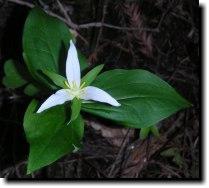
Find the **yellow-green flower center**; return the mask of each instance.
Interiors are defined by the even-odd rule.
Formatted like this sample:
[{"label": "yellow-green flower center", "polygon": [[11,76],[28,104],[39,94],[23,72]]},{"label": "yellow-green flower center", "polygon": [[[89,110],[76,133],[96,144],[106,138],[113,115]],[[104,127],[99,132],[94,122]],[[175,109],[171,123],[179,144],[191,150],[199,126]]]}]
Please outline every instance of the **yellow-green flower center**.
[{"label": "yellow-green flower center", "polygon": [[64,82],[68,89],[71,95],[72,95],[78,99],[80,98],[80,95],[84,93],[83,86],[84,88],[85,82],[84,82],[79,86],[77,86],[75,81],[72,82],[73,87],[71,87],[69,83],[66,81]]}]

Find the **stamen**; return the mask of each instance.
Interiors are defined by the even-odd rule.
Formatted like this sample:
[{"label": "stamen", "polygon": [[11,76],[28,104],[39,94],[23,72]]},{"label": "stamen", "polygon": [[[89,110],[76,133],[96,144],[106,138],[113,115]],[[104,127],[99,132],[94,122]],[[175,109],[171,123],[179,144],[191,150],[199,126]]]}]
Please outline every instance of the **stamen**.
[{"label": "stamen", "polygon": [[70,86],[68,82],[66,81],[64,81],[64,83],[69,89],[70,87]]},{"label": "stamen", "polygon": [[84,81],[80,87],[82,89],[84,87],[85,83]]}]

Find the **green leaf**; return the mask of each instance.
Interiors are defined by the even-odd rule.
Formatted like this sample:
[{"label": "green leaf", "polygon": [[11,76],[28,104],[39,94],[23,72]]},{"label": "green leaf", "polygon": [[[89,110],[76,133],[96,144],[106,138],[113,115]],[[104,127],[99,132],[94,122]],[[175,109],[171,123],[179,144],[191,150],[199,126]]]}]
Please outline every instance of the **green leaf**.
[{"label": "green leaf", "polygon": [[25,74],[26,70],[24,66],[18,62],[12,59],[10,59],[5,62],[4,67],[5,76],[4,76],[2,81],[3,83],[6,87],[14,89],[20,87],[24,85],[28,82],[23,75]]},{"label": "green leaf", "polygon": [[[24,93],[29,96],[34,96],[38,95],[41,91],[39,87],[31,83],[32,84],[28,84],[24,89]],[[42,94],[43,92],[45,90],[42,90]]]},{"label": "green leaf", "polygon": [[179,151],[176,151],[176,152],[172,160],[172,162],[173,162],[179,166],[181,166],[182,162],[183,162],[182,159],[181,155],[180,155]]},{"label": "green leaf", "polygon": [[[34,96],[40,93],[41,89],[41,85],[34,82],[26,68],[21,64],[18,62],[14,60],[10,59],[11,60],[6,61],[4,65],[4,71],[6,75],[5,76],[2,81],[5,86],[9,88],[15,89],[20,87],[25,86],[24,91],[25,94],[30,96]],[[43,92],[45,90],[42,90],[42,94]]]},{"label": "green leaf", "polygon": [[84,83],[85,81],[85,87],[90,85],[95,79],[98,74],[100,73],[104,66],[104,64],[100,64],[102,65],[99,65],[94,68],[90,71],[82,78],[81,83]]},{"label": "green leaf", "polygon": [[80,112],[81,106],[81,100],[76,98],[74,98],[72,102],[71,109],[71,119],[69,123],[73,122],[76,118],[77,119],[78,116]]},{"label": "green leaf", "polygon": [[150,128],[141,128],[140,133],[140,139],[142,140],[146,139],[150,131]]},{"label": "green leaf", "polygon": [[173,157],[175,155],[176,149],[174,148],[170,148],[168,149],[167,149],[160,153],[161,156],[168,157]]},{"label": "green leaf", "polygon": [[80,116],[68,126],[67,126],[65,105],[59,105],[51,108],[39,114],[35,113],[38,107],[38,102],[35,100],[33,100],[26,111],[24,118],[24,128],[27,140],[30,145],[29,162],[28,160],[27,175],[34,171],[41,168],[54,162],[61,157],[68,153],[73,151],[77,148],[81,146],[81,141],[83,136],[84,128],[84,122],[81,116]]},{"label": "green leaf", "polygon": [[91,85],[102,89],[108,93],[113,97],[118,100],[121,105],[120,107],[111,106],[107,104],[95,102],[90,102],[82,104],[82,110],[89,113],[118,122],[129,127],[136,128],[144,128],[149,127],[155,124],[171,115],[176,112],[184,108],[190,107],[192,105],[182,97],[167,83],[158,77],[151,73],[147,71],[143,70],[119,70],[114,70],[108,71],[99,75],[94,81]]},{"label": "green leaf", "polygon": [[154,136],[158,137],[159,136],[159,132],[157,127],[158,126],[154,125],[150,127],[150,130]]},{"label": "green leaf", "polygon": [[45,70],[42,70],[42,72],[46,75],[58,86],[62,88],[66,88],[67,90],[67,87],[64,83],[66,80],[67,79],[62,76],[53,72]]},{"label": "green leaf", "polygon": [[[24,56],[26,60],[25,62],[28,68],[32,75],[35,79],[40,81],[47,85],[53,89],[54,88],[48,79],[47,79],[37,71],[44,70],[50,71],[52,72],[63,75],[65,74],[66,61],[67,53],[69,46],[69,41],[73,38],[69,31],[68,27],[61,21],[57,19],[46,14],[41,8],[35,7],[30,12],[27,18],[24,26],[23,39],[23,44]],[[82,56],[78,58],[83,60],[80,61],[81,67],[85,67],[87,65],[85,60]]]},{"label": "green leaf", "polygon": [[160,153],[161,156],[168,157],[172,157],[172,162],[173,162],[178,165],[181,166],[182,162],[182,158],[178,149],[173,147],[174,148],[169,148]]}]

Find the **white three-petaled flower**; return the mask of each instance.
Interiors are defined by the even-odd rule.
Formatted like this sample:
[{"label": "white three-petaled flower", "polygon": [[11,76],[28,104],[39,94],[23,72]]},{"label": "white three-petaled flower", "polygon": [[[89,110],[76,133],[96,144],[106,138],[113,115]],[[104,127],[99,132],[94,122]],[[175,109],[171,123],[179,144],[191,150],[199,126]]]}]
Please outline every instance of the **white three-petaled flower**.
[{"label": "white three-petaled flower", "polygon": [[120,104],[112,97],[106,92],[96,87],[90,86],[84,87],[85,85],[84,84],[80,85],[81,80],[80,75],[80,66],[78,58],[77,51],[72,41],[70,41],[70,47],[68,51],[67,59],[66,64],[66,72],[67,80],[64,84],[69,88],[67,89],[62,89],[58,90],[55,94],[51,95],[40,107],[37,112],[38,113],[39,113],[47,109],[57,105],[60,105],[66,102],[66,101],[70,101],[74,99],[75,97],[79,99],[88,100],[92,100],[110,104],[111,105],[116,106],[120,106]]}]

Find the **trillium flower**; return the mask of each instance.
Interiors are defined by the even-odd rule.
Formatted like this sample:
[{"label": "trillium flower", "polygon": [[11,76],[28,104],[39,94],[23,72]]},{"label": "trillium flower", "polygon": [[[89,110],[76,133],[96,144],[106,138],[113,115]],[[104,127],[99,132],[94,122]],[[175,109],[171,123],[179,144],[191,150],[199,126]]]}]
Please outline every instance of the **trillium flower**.
[{"label": "trillium flower", "polygon": [[93,86],[86,86],[85,88],[85,83],[84,81],[81,85],[81,81],[80,64],[78,58],[77,51],[71,39],[70,44],[70,49],[69,47],[66,63],[66,75],[67,79],[64,83],[66,87],[65,89],[61,89],[57,91],[57,92],[49,97],[40,107],[36,113],[40,113],[45,110],[54,106],[63,104],[67,101],[71,101],[75,98],[85,100],[91,100],[109,104],[113,106],[120,106],[120,104],[111,96],[106,92],[103,90]]}]

